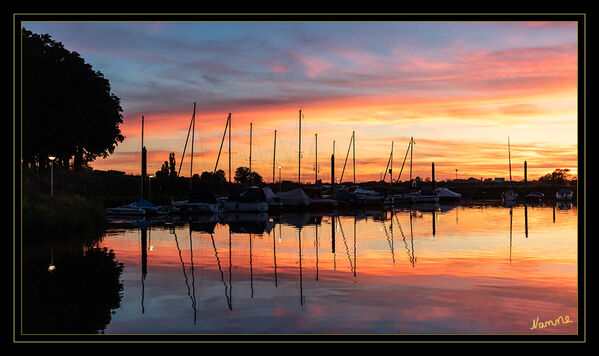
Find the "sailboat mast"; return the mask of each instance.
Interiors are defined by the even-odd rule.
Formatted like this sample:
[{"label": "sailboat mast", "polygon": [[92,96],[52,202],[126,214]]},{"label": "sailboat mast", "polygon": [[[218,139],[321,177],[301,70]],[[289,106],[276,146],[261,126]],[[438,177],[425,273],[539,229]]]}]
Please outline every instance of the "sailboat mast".
[{"label": "sailboat mast", "polygon": [[390,167],[389,171],[390,177],[390,181],[391,187],[393,182],[392,176],[393,172],[392,168],[393,166],[393,158],[394,142],[392,141],[391,155],[390,162]]},{"label": "sailboat mast", "polygon": [[192,118],[192,136],[191,147],[190,168],[190,192],[192,189],[193,167],[193,161],[194,147],[195,127],[195,118],[196,106],[196,102],[194,102],[194,106]]},{"label": "sailboat mast", "polygon": [[231,127],[231,113],[229,113],[228,121],[229,139],[229,155],[228,153],[229,162],[228,166],[229,170],[229,183],[231,183]]},{"label": "sailboat mast", "polygon": [[354,130],[352,134],[353,148],[353,179],[354,187],[356,184],[355,167],[355,132]]},{"label": "sailboat mast", "polygon": [[273,185],[275,182],[275,171],[276,153],[276,139],[277,131],[275,128],[274,133],[274,140],[273,157],[272,175],[273,177]]},{"label": "sailboat mast", "polygon": [[227,118],[225,129],[223,133],[223,137],[222,138],[221,143],[215,166],[213,173],[216,173],[220,157],[222,151],[222,147],[226,136],[229,124],[230,116],[231,115],[229,112],[229,116]]},{"label": "sailboat mast", "polygon": [[144,185],[144,181],[146,170],[145,171],[146,160],[144,142],[143,137],[144,139],[144,116],[142,115],[141,136],[141,173],[140,198],[143,199]]},{"label": "sailboat mast", "polygon": [[315,186],[317,184],[318,176],[318,163],[317,146],[317,133],[315,133],[315,184],[314,182]]},{"label": "sailboat mast", "polygon": [[334,188],[335,182],[335,145],[335,141],[333,141],[333,152],[331,156],[331,184]]},{"label": "sailboat mast", "polygon": [[410,183],[412,180],[412,167],[413,149],[413,137],[411,137],[410,146]]},{"label": "sailboat mast", "polygon": [[252,161],[252,122],[250,122],[250,139],[249,158],[249,176],[248,178],[250,186],[251,184],[251,175],[252,171],[251,167]]},{"label": "sailboat mast", "polygon": [[301,185],[301,118],[302,114],[301,113],[301,108],[299,111],[299,131],[298,148],[299,146],[298,155],[298,183],[300,187]]},{"label": "sailboat mast", "polygon": [[510,139],[508,135],[508,152],[509,166],[510,184],[512,183],[511,166],[511,156],[510,143]]}]

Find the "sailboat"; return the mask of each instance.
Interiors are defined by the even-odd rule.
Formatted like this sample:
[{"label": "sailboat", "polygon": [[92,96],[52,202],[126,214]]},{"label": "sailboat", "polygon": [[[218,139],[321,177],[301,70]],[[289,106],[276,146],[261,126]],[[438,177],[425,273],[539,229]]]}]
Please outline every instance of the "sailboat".
[{"label": "sailboat", "polygon": [[509,185],[509,189],[502,193],[502,200],[505,202],[512,202],[516,200],[518,196],[512,189],[512,185],[511,164],[511,158],[510,141],[508,136],[508,149],[509,169],[510,181]]},{"label": "sailboat", "polygon": [[[414,185],[411,191],[397,194],[393,194],[393,202],[398,203],[438,203],[439,199],[439,195],[436,191],[424,192],[418,189],[416,189]],[[416,183],[412,181],[412,163],[413,147],[414,143],[413,137],[411,137],[401,170],[397,180],[398,181],[404,166],[407,157],[408,151],[410,154],[410,182]]]},{"label": "sailboat", "polygon": [[141,151],[141,174],[140,197],[138,201],[124,206],[109,208],[105,209],[108,215],[126,216],[135,216],[158,215],[163,215],[167,213],[166,207],[157,206],[144,199],[144,181],[146,177],[146,156],[147,152],[143,143],[144,123],[144,117],[142,114],[141,143],[142,148]]},{"label": "sailboat", "polygon": [[301,160],[302,156],[301,147],[301,120],[303,115],[301,110],[299,110],[299,122],[298,145],[298,183],[299,187],[289,191],[283,192],[279,192],[277,195],[279,198],[283,208],[287,208],[298,209],[306,208],[310,205],[311,201],[309,196],[305,193],[301,186]]},{"label": "sailboat", "polygon": [[179,173],[184,160],[186,148],[190,133],[192,134],[191,147],[190,170],[190,197],[188,200],[178,201],[174,201],[171,203],[172,209],[170,211],[181,214],[189,214],[208,213],[213,214],[219,212],[219,205],[214,196],[211,192],[198,192],[193,190],[192,180],[193,174],[193,155],[195,132],[195,121],[196,103],[194,102],[193,114],[191,119],[187,137],[179,169]]},{"label": "sailboat", "polygon": [[[269,208],[268,199],[263,189],[259,187],[250,185],[237,191],[233,191],[223,205],[225,212],[267,212]],[[250,148],[249,163],[250,161],[249,173],[251,178],[252,146],[252,125],[250,122]]]}]

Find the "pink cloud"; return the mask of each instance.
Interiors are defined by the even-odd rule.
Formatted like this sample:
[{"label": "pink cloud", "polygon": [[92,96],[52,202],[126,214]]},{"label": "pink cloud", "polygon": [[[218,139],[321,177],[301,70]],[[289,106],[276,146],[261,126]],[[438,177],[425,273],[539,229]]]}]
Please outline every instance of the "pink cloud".
[{"label": "pink cloud", "polygon": [[270,62],[266,64],[270,70],[271,69],[273,72],[280,73],[288,72],[291,70],[288,66],[284,65],[274,62]]},{"label": "pink cloud", "polygon": [[318,58],[299,53],[297,53],[293,56],[306,68],[305,74],[310,77],[314,77],[319,74],[325,70],[330,68],[332,65],[331,63],[320,58]]}]

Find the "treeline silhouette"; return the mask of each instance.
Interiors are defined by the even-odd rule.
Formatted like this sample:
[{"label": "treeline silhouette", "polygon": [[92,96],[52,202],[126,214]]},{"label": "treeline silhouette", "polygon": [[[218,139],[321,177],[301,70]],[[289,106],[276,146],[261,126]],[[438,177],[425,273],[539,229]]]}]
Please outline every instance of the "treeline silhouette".
[{"label": "treeline silhouette", "polygon": [[[57,249],[45,249],[33,254],[30,248],[23,261],[22,296],[22,329],[24,334],[35,333],[97,333],[103,331],[111,320],[112,311],[120,307],[123,285],[120,279],[124,264],[118,262],[112,250],[96,247],[88,247],[71,250]],[[49,270],[50,262],[55,266],[55,270]]]},{"label": "treeline silhouette", "polygon": [[79,168],[99,157],[107,157],[124,138],[119,127],[122,122],[120,99],[112,93],[109,81],[99,71],[95,71],[77,52],[67,50],[61,43],[54,41],[49,34],[39,35],[22,28],[22,150],[22,157],[24,165],[48,166],[48,156],[56,156],[55,165],[67,167],[71,160],[74,168]]}]

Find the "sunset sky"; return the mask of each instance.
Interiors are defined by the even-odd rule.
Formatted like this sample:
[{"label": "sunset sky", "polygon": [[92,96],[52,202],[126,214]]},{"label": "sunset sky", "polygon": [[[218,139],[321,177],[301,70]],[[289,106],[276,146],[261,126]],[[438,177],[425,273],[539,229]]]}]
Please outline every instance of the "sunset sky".
[{"label": "sunset sky", "polygon": [[[356,134],[356,172],[358,181],[377,180],[385,167],[394,141],[393,171],[396,179],[411,136],[415,137],[413,176],[431,177],[431,162],[435,162],[437,179],[460,178],[509,178],[507,142],[510,136],[513,179],[523,179],[523,162],[528,161],[529,180],[563,167],[577,174],[577,79],[578,43],[576,22],[212,22],[23,22],[23,27],[36,33],[48,33],[68,49],[77,52],[111,82],[112,92],[121,99],[124,125],[120,126],[125,139],[107,159],[100,158],[91,164],[95,169],[113,169],[135,174],[140,173],[141,115],[145,116],[144,144],[148,150],[148,172],[158,171],[170,152],[175,152],[178,169],[195,101],[197,105],[193,172],[213,171],[228,113],[232,113],[232,168],[249,165],[249,127],[253,123],[252,167],[268,182],[272,181],[273,138],[277,129],[277,165],[282,166],[283,179],[297,180],[298,110],[302,109],[302,182],[314,182],[315,132],[318,136],[319,179],[330,180],[330,156],[336,140],[336,172],[339,177],[353,130]],[[228,172],[226,142],[218,168]],[[343,181],[351,180],[351,152]],[[180,174],[189,177],[189,156]],[[408,179],[405,167],[400,180]]]}]

